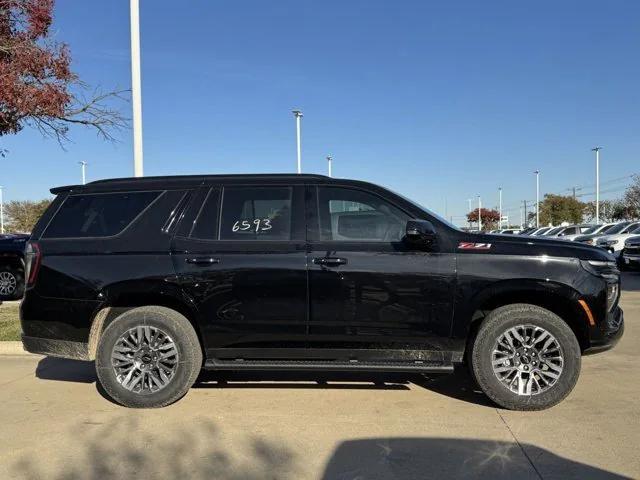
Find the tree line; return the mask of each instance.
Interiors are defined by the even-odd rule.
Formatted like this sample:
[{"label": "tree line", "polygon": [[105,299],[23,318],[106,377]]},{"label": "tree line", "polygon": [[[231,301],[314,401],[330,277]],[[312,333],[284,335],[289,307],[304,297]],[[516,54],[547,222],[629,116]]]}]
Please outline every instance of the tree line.
[{"label": "tree line", "polygon": [[[582,202],[575,197],[552,194],[545,194],[543,199],[540,203],[540,225],[559,225],[564,222],[575,224],[594,221],[596,216],[596,207],[595,202]],[[599,202],[599,221],[606,222],[625,220],[640,219],[640,175],[634,175],[632,184],[626,190],[621,198],[613,200],[603,200]],[[494,209],[486,209],[482,208],[481,215],[483,230],[491,230],[497,227],[500,213]],[[474,223],[478,222],[478,210],[474,209],[467,214],[467,222]],[[535,223],[536,214],[534,210],[527,213],[527,224]]]}]

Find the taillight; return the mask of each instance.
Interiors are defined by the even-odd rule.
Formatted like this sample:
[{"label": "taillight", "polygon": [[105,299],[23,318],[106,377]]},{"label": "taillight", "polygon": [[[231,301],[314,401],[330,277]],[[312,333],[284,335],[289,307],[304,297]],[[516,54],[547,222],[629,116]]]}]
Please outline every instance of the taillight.
[{"label": "taillight", "polygon": [[25,251],[25,277],[27,280],[27,287],[30,287],[34,285],[37,277],[41,262],[41,251],[37,242],[28,242]]}]

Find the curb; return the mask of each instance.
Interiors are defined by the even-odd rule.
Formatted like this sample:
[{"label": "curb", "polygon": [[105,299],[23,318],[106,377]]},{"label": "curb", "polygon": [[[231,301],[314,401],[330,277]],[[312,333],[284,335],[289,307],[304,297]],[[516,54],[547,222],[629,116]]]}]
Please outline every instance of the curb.
[{"label": "curb", "polygon": [[23,345],[21,341],[0,341],[0,356],[5,355],[23,355],[27,356],[34,355],[24,350]]}]

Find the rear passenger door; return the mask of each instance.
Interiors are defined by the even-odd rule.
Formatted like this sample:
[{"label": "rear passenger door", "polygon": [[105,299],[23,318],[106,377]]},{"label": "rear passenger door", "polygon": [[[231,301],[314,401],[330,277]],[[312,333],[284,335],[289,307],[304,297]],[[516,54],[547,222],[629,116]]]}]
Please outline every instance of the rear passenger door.
[{"label": "rear passenger door", "polygon": [[307,280],[304,235],[304,192],[302,186],[274,185],[223,185],[204,189],[196,196],[174,239],[173,251],[174,265],[185,295],[197,310],[208,356],[216,358],[271,358],[276,348],[282,356],[282,349],[301,349],[305,347],[307,320]]}]

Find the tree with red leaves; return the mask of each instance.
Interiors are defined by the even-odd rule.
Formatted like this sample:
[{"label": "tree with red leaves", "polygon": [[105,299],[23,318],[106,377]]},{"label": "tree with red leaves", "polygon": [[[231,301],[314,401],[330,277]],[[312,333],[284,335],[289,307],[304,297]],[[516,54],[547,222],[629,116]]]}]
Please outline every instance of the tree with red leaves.
[{"label": "tree with red leaves", "polygon": [[[483,229],[488,230],[493,229],[495,225],[499,222],[500,216],[499,212],[493,209],[480,208],[481,218]],[[478,208],[470,211],[467,215],[467,221],[474,223],[478,222]]]},{"label": "tree with red leaves", "polygon": [[112,131],[128,126],[127,121],[107,104],[113,98],[122,99],[123,90],[104,93],[96,91],[88,97],[84,95],[88,88],[70,68],[71,58],[68,46],[52,41],[49,32],[53,19],[52,15],[54,0],[0,0],[0,135],[16,134],[25,126],[34,126],[44,135],[56,138],[61,145],[66,140],[70,124],[77,124],[95,128],[99,136],[108,140],[113,140]]}]

